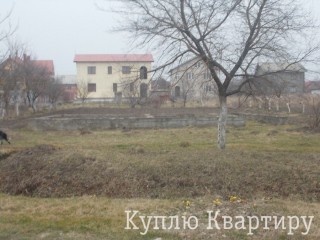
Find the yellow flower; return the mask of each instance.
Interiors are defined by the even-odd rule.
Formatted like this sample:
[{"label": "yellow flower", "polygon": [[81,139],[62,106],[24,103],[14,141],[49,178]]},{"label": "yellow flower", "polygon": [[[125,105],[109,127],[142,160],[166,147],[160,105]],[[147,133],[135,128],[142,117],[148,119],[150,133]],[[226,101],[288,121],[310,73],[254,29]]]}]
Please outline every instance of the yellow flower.
[{"label": "yellow flower", "polygon": [[232,203],[236,203],[234,202],[238,203],[242,203],[243,201],[240,197],[234,196],[230,196],[229,201]]},{"label": "yellow flower", "polygon": [[238,198],[237,196],[230,196],[230,200],[229,198],[230,202],[235,202],[239,199]]},{"label": "yellow flower", "polygon": [[188,200],[184,200],[184,204],[186,208],[190,208],[191,202]]},{"label": "yellow flower", "polygon": [[213,203],[214,205],[218,206],[222,204],[220,199],[218,198],[214,200]]}]

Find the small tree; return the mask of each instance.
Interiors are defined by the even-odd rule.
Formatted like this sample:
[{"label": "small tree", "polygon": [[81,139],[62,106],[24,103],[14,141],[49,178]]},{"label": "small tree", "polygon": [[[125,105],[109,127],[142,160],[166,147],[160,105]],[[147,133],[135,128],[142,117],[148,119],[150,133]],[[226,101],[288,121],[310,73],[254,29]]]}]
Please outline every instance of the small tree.
[{"label": "small tree", "polygon": [[82,79],[80,79],[79,81],[78,79],[77,86],[77,96],[81,101],[82,104],[84,104],[90,93],[89,94],[88,85],[89,82]]},{"label": "small tree", "polygon": [[136,106],[140,104],[140,93],[139,95],[140,90],[139,86],[136,82],[139,80],[130,79],[132,80],[124,80],[122,79],[120,84],[121,90],[124,96],[127,100],[131,108],[135,108]]},{"label": "small tree", "polygon": [[194,79],[190,79],[183,81],[181,81],[181,93],[183,101],[183,107],[186,107],[187,101],[194,98],[195,96],[196,78],[192,78]]},{"label": "small tree", "polygon": [[[21,50],[21,48],[17,48],[13,53],[13,45],[10,41],[10,37],[15,33],[17,27],[13,27],[10,22],[10,17],[12,13],[12,8],[9,12],[3,15],[0,14],[0,101],[2,113],[2,117],[8,113],[10,101],[12,97],[15,102],[16,106],[16,114],[19,115],[20,89],[17,88],[17,82],[19,82],[15,76],[15,69],[17,68],[17,64],[13,64],[13,61],[8,61],[8,58],[12,60],[10,56],[18,56],[18,50]],[[12,96],[12,91],[14,93]]]},{"label": "small tree", "polygon": [[125,97],[128,102],[130,107],[133,108],[138,105],[143,105],[147,103],[148,95],[148,91],[150,83],[147,79],[147,72],[148,74],[146,67],[142,72],[142,69],[134,69],[133,66],[130,66],[132,75],[128,77],[121,77],[120,82],[117,86],[119,85],[119,89],[114,90],[115,96],[119,93],[120,93]]},{"label": "small tree", "polygon": [[[20,65],[13,59],[9,58],[3,65],[1,70],[1,101],[3,104],[5,112],[5,114],[9,114],[9,109],[10,103],[13,99],[14,102],[18,102],[18,95],[19,91],[18,87],[19,77],[19,69]],[[19,114],[19,112],[16,113]]]},{"label": "small tree", "polygon": [[33,112],[36,112],[37,110],[36,102],[40,96],[44,96],[46,92],[47,88],[48,85],[51,80],[52,79],[51,74],[47,68],[43,66],[39,65],[34,61],[33,61],[28,58],[26,58],[23,62],[23,76],[25,84],[25,89],[28,102],[30,107],[32,108]]},{"label": "small tree", "polygon": [[314,95],[309,98],[308,106],[310,110],[310,119],[309,124],[310,128],[315,130],[320,128],[320,96],[318,95]]},{"label": "small tree", "polygon": [[46,91],[46,96],[48,97],[50,104],[50,108],[53,109],[51,108],[55,109],[56,108],[56,104],[61,96],[63,95],[63,90],[64,90],[62,85],[61,80],[60,78],[55,78],[57,79],[53,79],[48,83]]},{"label": "small tree", "polygon": [[[10,54],[8,58],[0,65],[0,75],[1,101],[4,108],[3,115],[8,114],[9,110],[10,103],[13,102],[15,106],[16,117],[20,115],[19,109],[23,98],[24,89],[23,68],[22,59],[20,58],[18,49],[14,48],[16,49],[14,56]],[[12,52],[12,48],[10,48],[10,52]]]}]

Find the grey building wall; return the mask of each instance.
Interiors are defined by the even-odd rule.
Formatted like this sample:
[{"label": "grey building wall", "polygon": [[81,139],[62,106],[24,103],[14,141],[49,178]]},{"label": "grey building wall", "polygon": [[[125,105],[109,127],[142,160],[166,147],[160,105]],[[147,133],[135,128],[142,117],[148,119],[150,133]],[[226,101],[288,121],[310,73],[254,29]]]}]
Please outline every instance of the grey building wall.
[{"label": "grey building wall", "polygon": [[305,92],[305,70],[303,67],[299,68],[290,68],[283,70],[275,68],[265,68],[262,66],[257,66],[255,75],[257,76],[255,82],[255,87],[263,93],[266,94],[274,94],[278,95],[285,94],[295,94],[293,93],[299,94]]}]

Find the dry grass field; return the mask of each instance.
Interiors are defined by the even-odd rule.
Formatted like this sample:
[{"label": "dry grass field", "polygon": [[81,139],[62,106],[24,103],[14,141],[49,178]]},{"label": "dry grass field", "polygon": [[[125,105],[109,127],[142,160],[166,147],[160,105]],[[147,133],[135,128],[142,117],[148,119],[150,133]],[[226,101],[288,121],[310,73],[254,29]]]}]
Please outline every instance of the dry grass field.
[{"label": "dry grass field", "polygon": [[[25,129],[9,129],[12,145],[1,145],[0,153],[0,239],[246,239],[320,239],[320,134],[304,131],[301,126],[291,125],[275,126],[253,122],[248,122],[245,128],[228,128],[226,151],[220,151],[216,146],[216,128],[153,129],[149,130],[76,131],[64,132],[51,131],[45,132],[38,132]],[[232,216],[267,216],[315,216],[308,236],[301,235],[302,229],[296,230],[294,236],[287,236],[288,230],[266,230],[262,228],[255,230],[253,236],[247,236],[248,230],[208,230],[205,225],[208,211],[220,210],[222,214]],[[126,230],[126,210],[136,210],[146,216],[196,216],[202,224],[197,229],[163,230],[151,229],[144,237],[139,230]]]}]

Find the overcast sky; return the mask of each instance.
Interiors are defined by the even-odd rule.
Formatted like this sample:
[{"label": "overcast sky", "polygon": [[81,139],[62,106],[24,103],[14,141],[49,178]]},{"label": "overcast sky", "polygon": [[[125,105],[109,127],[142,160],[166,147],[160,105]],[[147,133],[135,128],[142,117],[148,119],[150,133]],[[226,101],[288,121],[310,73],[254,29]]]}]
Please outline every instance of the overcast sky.
[{"label": "overcast sky", "polygon": [[0,9],[1,17],[12,8],[14,8],[10,18],[12,24],[18,26],[15,37],[20,42],[26,44],[28,50],[34,58],[45,60],[50,59],[54,60],[56,74],[76,74],[75,64],[73,62],[74,55],[82,53],[125,53],[130,51],[124,35],[110,31],[116,23],[116,15],[106,11],[99,10],[96,5],[108,7],[104,0],[1,0]]},{"label": "overcast sky", "polygon": [[[76,74],[75,64],[73,62],[74,54],[97,53],[133,53],[129,46],[124,34],[116,33],[110,31],[117,22],[117,16],[109,12],[99,10],[96,5],[104,6],[107,9],[109,3],[104,0],[1,0],[0,9],[0,16],[4,16],[12,7],[11,23],[18,26],[15,38],[20,42],[26,44],[27,48],[31,53],[32,57],[44,60],[52,59],[54,61],[56,74],[60,75],[65,74]],[[320,0],[304,0],[303,2],[308,4],[315,17],[320,19]]]}]

